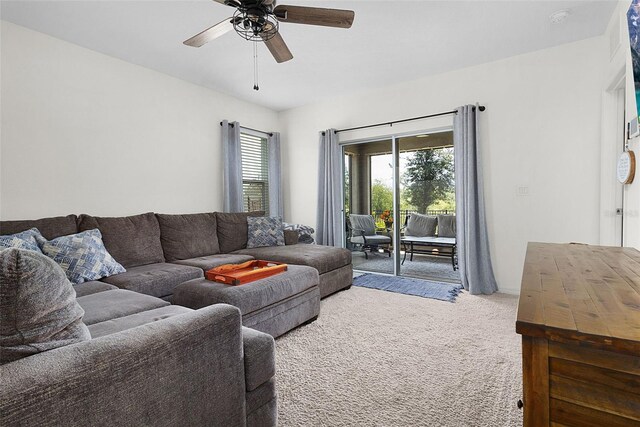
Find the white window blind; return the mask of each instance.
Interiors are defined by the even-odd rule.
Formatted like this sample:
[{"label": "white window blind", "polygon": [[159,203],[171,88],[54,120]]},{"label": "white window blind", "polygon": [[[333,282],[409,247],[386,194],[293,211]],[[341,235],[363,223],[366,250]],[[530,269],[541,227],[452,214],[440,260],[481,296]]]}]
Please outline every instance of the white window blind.
[{"label": "white window blind", "polygon": [[240,135],[242,162],[243,186],[243,195],[244,209],[246,212],[255,211],[265,211],[265,215],[269,215],[269,201],[268,197],[269,193],[268,172],[268,142],[267,138],[253,133],[249,133],[241,131]]}]

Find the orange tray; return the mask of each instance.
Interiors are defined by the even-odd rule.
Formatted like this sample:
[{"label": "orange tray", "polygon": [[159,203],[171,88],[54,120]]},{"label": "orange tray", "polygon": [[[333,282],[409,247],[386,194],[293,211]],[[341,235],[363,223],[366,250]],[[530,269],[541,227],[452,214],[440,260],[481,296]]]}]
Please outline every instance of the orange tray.
[{"label": "orange tray", "polygon": [[240,264],[225,264],[209,270],[205,274],[206,279],[217,282],[235,286],[244,284],[269,277],[286,271],[288,267],[287,264],[261,260],[253,260]]}]

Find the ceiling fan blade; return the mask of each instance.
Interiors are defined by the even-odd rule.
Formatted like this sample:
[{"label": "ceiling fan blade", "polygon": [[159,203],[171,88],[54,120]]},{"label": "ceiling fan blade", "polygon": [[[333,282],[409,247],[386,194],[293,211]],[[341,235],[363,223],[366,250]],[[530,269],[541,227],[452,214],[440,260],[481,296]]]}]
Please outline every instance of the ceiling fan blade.
[{"label": "ceiling fan blade", "polygon": [[351,28],[355,15],[353,11],[347,10],[331,9],[297,6],[283,5],[279,5],[274,8],[274,13],[277,19],[282,22],[324,26],[344,28]]},{"label": "ceiling fan blade", "polygon": [[221,36],[225,34],[233,29],[233,18],[227,18],[227,19],[205,30],[183,42],[184,45],[195,47],[200,47],[216,38]]},{"label": "ceiling fan blade", "polygon": [[273,37],[265,40],[266,36],[263,32],[261,35],[263,39],[265,44],[277,62],[280,63],[285,62],[291,60],[293,56],[280,34],[276,33]]}]

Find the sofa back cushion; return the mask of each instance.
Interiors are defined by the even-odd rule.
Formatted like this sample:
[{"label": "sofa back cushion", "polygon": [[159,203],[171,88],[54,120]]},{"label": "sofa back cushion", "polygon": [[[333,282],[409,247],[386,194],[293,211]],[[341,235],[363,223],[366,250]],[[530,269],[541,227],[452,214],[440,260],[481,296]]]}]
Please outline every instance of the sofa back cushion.
[{"label": "sofa back cushion", "polygon": [[84,214],[79,217],[79,227],[80,231],[99,229],[106,249],[116,261],[126,268],[156,263],[165,262],[160,236],[160,228],[154,212],[126,217],[96,217]]},{"label": "sofa back cushion", "polygon": [[84,311],[76,301],[76,295],[72,285],[61,268],[52,260],[41,253],[14,248],[0,251],[0,365],[37,353],[91,339],[89,330],[82,321]]},{"label": "sofa back cushion", "polygon": [[7,235],[14,234],[34,228],[38,229],[42,236],[49,240],[66,235],[74,234],[78,231],[77,226],[77,215],[69,215],[67,216],[45,218],[34,220],[26,220],[0,221],[0,235]]},{"label": "sofa back cushion", "polygon": [[220,253],[217,231],[216,213],[201,213],[199,214],[187,214],[179,215],[155,214],[159,223],[161,235],[161,242],[165,258],[168,262],[193,258],[210,255],[214,255]]},{"label": "sofa back cushion", "polygon": [[264,212],[232,213],[224,213],[216,212],[218,239],[221,253],[229,253],[238,250],[247,248],[248,232],[248,228],[247,217],[251,216],[254,217],[264,216]]}]

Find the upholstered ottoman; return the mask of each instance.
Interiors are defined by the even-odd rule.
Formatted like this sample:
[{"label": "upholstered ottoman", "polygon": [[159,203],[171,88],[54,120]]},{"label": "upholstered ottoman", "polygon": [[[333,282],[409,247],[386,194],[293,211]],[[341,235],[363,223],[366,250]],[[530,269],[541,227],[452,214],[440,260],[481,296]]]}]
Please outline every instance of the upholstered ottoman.
[{"label": "upholstered ottoman", "polygon": [[237,286],[226,285],[201,278],[188,281],[177,286],[174,290],[172,303],[194,309],[198,309],[212,304],[225,303],[238,307],[242,313],[243,325],[271,335],[277,337],[304,323],[315,320],[319,313],[320,307],[319,277],[316,269],[305,266],[289,265],[288,270],[280,274],[253,282]]}]

